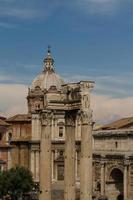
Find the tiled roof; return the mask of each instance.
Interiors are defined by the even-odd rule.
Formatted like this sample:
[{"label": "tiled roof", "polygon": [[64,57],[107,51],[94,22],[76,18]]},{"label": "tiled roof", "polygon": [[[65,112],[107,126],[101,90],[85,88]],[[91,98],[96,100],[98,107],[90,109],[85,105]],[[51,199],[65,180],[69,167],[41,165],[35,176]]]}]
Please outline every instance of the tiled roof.
[{"label": "tiled roof", "polygon": [[5,120],[6,120],[6,117],[0,115],[0,119]]},{"label": "tiled roof", "polygon": [[7,119],[6,121],[9,122],[17,122],[24,121],[28,122],[29,121],[30,123],[31,119],[31,115],[29,114],[18,114],[14,116]]},{"label": "tiled roof", "polygon": [[8,126],[9,124],[8,123],[1,119],[0,120],[0,126]]},{"label": "tiled roof", "polygon": [[132,126],[133,128],[133,117],[128,117],[130,118],[123,118],[115,121],[109,124],[105,125],[100,128],[102,130],[110,130],[115,129],[130,128]]}]

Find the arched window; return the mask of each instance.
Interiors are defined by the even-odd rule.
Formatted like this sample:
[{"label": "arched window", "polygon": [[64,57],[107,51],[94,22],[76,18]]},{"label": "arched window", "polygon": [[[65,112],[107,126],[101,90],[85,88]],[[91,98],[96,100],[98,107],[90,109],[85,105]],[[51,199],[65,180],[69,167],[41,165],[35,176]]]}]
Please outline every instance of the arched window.
[{"label": "arched window", "polygon": [[59,137],[62,138],[63,136],[63,127],[61,125],[59,128]]}]

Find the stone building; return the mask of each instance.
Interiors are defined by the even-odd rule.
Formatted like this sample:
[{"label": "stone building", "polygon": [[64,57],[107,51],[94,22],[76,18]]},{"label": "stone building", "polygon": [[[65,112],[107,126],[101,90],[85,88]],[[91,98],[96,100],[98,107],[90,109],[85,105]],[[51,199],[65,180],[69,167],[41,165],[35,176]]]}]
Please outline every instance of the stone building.
[{"label": "stone building", "polygon": [[122,119],[106,126],[101,127],[99,130],[92,130],[93,123],[92,120],[92,114],[90,106],[90,92],[94,86],[94,82],[90,81],[81,81],[77,83],[71,83],[65,84],[63,80],[59,75],[55,73],[54,62],[49,49],[47,56],[44,60],[44,67],[42,73],[35,78],[29,88],[27,99],[28,110],[28,114],[23,115],[19,114],[8,119],[7,121],[10,125],[11,147],[12,166],[21,165],[29,168],[33,172],[34,181],[40,185],[40,199],[45,200],[56,199],[74,200],[74,198],[83,200],[100,199],[117,200],[133,200],[133,118]]},{"label": "stone building", "polygon": [[9,124],[6,122],[6,118],[5,118],[1,116],[0,117],[0,171],[3,170],[8,170],[6,169],[10,168],[11,164],[11,145],[6,141],[10,138],[5,137],[7,136],[7,132],[8,133],[10,137],[10,132],[9,134],[8,131]]}]

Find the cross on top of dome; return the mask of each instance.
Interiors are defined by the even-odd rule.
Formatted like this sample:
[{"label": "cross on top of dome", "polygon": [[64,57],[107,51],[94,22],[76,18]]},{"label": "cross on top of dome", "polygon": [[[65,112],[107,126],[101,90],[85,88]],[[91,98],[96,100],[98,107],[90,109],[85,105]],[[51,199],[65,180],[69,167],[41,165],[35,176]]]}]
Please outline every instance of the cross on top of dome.
[{"label": "cross on top of dome", "polygon": [[51,55],[51,48],[52,47],[48,46],[47,55],[43,62],[44,62],[44,71],[54,71],[54,60]]}]

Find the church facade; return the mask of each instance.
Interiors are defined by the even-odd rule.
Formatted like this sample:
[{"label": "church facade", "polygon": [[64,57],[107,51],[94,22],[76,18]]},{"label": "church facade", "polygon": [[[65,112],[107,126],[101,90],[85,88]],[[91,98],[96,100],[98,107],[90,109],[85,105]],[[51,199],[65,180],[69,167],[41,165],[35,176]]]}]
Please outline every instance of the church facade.
[{"label": "church facade", "polygon": [[87,200],[95,199],[122,200],[133,200],[133,118],[122,119],[103,127],[98,130],[93,130],[92,112],[90,106],[90,93],[94,86],[94,81],[81,81],[77,83],[71,83],[65,84],[63,80],[59,75],[55,73],[54,61],[48,48],[48,53],[44,61],[44,68],[41,74],[34,79],[29,89],[27,98],[28,114],[18,114],[6,120],[6,122],[10,125],[7,132],[7,141],[10,147],[10,166],[20,165],[29,168],[33,175],[34,180],[40,187],[40,199],[49,200],[52,196],[52,199],[67,199],[72,200],[76,199]]}]

